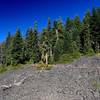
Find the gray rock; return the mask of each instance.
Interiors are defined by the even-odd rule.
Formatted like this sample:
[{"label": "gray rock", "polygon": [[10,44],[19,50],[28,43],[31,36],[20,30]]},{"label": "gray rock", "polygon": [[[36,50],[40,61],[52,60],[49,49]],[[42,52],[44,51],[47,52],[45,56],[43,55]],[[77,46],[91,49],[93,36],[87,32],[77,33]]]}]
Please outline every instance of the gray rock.
[{"label": "gray rock", "polygon": [[16,71],[11,71],[0,75],[0,100],[100,100],[100,57],[96,57],[82,57],[81,59],[77,60],[76,60],[71,64],[67,65],[69,64],[64,65],[62,64],[56,65],[50,70],[39,71],[32,67],[34,66],[30,65],[26,65],[23,69],[20,69]]}]

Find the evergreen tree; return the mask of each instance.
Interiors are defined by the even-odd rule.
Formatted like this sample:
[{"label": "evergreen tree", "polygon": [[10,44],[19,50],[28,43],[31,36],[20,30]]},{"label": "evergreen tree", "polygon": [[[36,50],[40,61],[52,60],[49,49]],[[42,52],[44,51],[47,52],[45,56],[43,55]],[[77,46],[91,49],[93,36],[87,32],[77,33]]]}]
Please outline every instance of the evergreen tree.
[{"label": "evergreen tree", "polygon": [[72,20],[68,17],[65,24],[65,31],[70,32],[72,31],[73,25],[73,20]]},{"label": "evergreen tree", "polygon": [[3,64],[4,66],[5,62],[5,51],[4,53],[5,49],[4,44],[6,43],[2,42],[4,43],[0,44],[0,64]]},{"label": "evergreen tree", "polygon": [[11,63],[11,46],[12,38],[10,33],[9,32],[5,42],[5,55],[6,65],[10,65]]},{"label": "evergreen tree", "polygon": [[2,63],[2,45],[0,43],[0,66]]},{"label": "evergreen tree", "polygon": [[[85,54],[89,52],[91,50],[91,46],[90,33],[90,12],[88,11],[85,16],[84,20],[83,21],[82,31],[81,42],[83,45],[82,48],[83,46],[82,50],[83,48],[83,53],[85,53]],[[82,43],[82,42],[83,42],[84,43]]]},{"label": "evergreen tree", "polygon": [[98,38],[99,34],[98,29],[98,26],[99,28],[98,23],[97,10],[94,8],[93,7],[91,19],[90,21],[90,25],[91,35],[92,46],[94,50],[96,53],[99,52],[99,47]]},{"label": "evergreen tree", "polygon": [[33,48],[34,56],[34,63],[36,63],[40,61],[41,57],[40,51],[39,48],[39,40],[37,28],[37,22],[35,22],[34,27],[34,33],[33,31],[34,37],[34,50]]},{"label": "evergreen tree", "polygon": [[76,16],[73,22],[72,36],[72,39],[76,44],[77,49],[75,50],[79,52],[80,50],[80,45],[81,47],[80,41],[81,27],[81,22],[79,16]]},{"label": "evergreen tree", "polygon": [[12,42],[11,49],[11,63],[12,65],[16,65],[20,63],[23,63],[23,54],[22,56],[23,52],[22,54],[23,48],[23,41],[20,30],[19,29],[17,30]]},{"label": "evergreen tree", "polygon": [[27,53],[28,55],[27,49],[26,40],[27,39],[23,38],[23,42],[22,53],[23,63],[26,63],[28,60],[28,56]]},{"label": "evergreen tree", "polygon": [[69,52],[67,53],[72,52],[73,52],[72,43],[73,42],[72,39],[72,33],[73,25],[73,21],[68,17],[66,21],[65,26],[64,39],[65,37],[64,42],[64,52]]},{"label": "evergreen tree", "polygon": [[35,63],[39,62],[40,58],[39,44],[39,41],[37,29],[37,23],[35,23],[34,26],[34,31],[31,27],[27,32],[26,37],[26,48],[27,46],[26,55],[28,62],[29,60],[34,63]]},{"label": "evergreen tree", "polygon": [[20,63],[24,63],[25,61],[29,61],[33,63],[36,63],[40,61],[41,60],[48,65],[48,63],[52,63],[55,61],[59,60],[60,56],[62,56],[62,54],[71,53],[69,54],[74,54],[80,52],[86,54],[93,52],[93,49],[97,54],[100,50],[100,7],[93,9],[91,15],[89,11],[86,14],[82,22],[80,20],[79,16],[76,16],[73,20],[68,17],[65,23],[65,25],[64,26],[61,19],[60,19],[53,22],[53,27],[50,18],[48,19],[48,23],[46,28],[42,30],[41,34],[39,35],[37,27],[37,22],[34,23],[34,28],[31,28],[27,31],[25,39],[22,38],[19,28],[13,38],[8,32],[8,35],[5,41],[1,44],[0,45],[0,64],[12,65],[16,65]]},{"label": "evergreen tree", "polygon": [[26,36],[26,42],[27,52],[26,50],[27,59],[31,61],[32,63],[34,59],[34,51],[33,53],[34,47],[34,36],[32,28],[31,28],[29,29],[28,30]]},{"label": "evergreen tree", "polygon": [[54,30],[56,34],[55,33],[56,39],[54,47],[54,59],[56,62],[59,58],[61,54],[62,55],[64,51],[64,31],[62,23],[62,20],[60,19],[55,23],[54,24]]},{"label": "evergreen tree", "polygon": [[54,59],[53,49],[54,43],[54,37],[55,37],[53,33],[53,31],[51,25],[51,21],[49,17],[47,27],[47,35],[49,36],[47,36],[49,44],[49,63],[52,63]]},{"label": "evergreen tree", "polygon": [[48,18],[48,22],[47,29],[49,32],[51,29],[51,22],[50,18]]},{"label": "evergreen tree", "polygon": [[98,32],[98,37],[97,40],[98,38],[99,48],[99,52],[100,50],[100,6],[97,10],[97,20]]}]

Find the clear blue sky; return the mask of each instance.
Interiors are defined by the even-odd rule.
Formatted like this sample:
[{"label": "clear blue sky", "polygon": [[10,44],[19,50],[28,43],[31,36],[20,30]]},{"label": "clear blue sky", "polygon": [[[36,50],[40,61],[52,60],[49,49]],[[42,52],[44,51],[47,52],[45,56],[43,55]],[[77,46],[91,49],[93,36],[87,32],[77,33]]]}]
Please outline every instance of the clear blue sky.
[{"label": "clear blue sky", "polygon": [[62,17],[63,20],[65,20],[68,16],[72,18],[77,15],[79,15],[81,19],[83,18],[87,9],[91,9],[90,10],[94,7],[100,6],[100,0],[0,0],[0,42],[4,41],[6,37],[8,32],[12,32],[10,33],[14,34],[16,30],[16,28],[20,28],[23,35],[24,35],[26,31],[29,27],[33,27],[33,24],[36,19],[38,22],[38,26],[39,30],[40,30],[47,25],[47,20],[49,16],[51,19],[52,20],[56,19],[60,17]]}]

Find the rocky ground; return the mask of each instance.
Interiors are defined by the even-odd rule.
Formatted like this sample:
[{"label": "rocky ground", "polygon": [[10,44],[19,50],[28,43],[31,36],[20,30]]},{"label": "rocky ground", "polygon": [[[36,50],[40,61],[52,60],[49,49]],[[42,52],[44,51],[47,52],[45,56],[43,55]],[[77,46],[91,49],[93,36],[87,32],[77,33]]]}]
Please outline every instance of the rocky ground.
[{"label": "rocky ground", "polygon": [[16,71],[11,71],[0,75],[0,100],[100,100],[100,57],[96,57],[96,56],[94,57],[83,57],[80,59],[75,61],[71,64],[65,65],[61,64],[55,65],[54,66],[51,70],[40,71],[35,69],[32,65],[27,65],[22,69],[20,69]]}]

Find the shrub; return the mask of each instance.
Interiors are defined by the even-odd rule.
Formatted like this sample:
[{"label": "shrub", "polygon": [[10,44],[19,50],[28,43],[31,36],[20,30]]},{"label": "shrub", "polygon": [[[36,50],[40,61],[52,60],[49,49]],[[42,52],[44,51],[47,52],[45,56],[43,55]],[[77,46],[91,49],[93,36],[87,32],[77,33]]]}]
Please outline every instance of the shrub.
[{"label": "shrub", "polygon": [[37,65],[36,63],[36,68],[39,70],[50,70],[52,67],[52,65],[47,65],[44,63],[42,62],[44,61],[40,61]]},{"label": "shrub", "polygon": [[57,62],[54,63],[57,63],[64,64],[69,63],[78,58],[80,58],[81,54],[79,52],[76,52],[72,53],[67,53],[62,55]]},{"label": "shrub", "polygon": [[87,54],[85,55],[92,56],[96,54],[94,52],[93,49],[89,49],[89,51],[85,53]]},{"label": "shrub", "polygon": [[11,66],[11,70],[16,70],[20,68],[22,68],[23,65],[21,64],[17,64],[19,65]]},{"label": "shrub", "polygon": [[0,65],[0,73],[2,73],[6,71],[7,71],[7,69],[4,65]]}]

